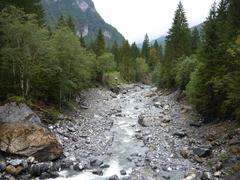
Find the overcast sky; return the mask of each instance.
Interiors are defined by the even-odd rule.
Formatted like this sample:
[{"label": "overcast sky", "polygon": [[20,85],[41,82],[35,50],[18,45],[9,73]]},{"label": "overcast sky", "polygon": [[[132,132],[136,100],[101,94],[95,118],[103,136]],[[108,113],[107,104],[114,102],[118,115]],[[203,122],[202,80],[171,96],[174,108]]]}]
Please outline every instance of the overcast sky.
[{"label": "overcast sky", "polygon": [[[106,22],[112,25],[118,29],[122,35],[132,43],[134,41],[138,42],[142,42],[143,38],[146,33],[148,34],[151,40],[166,34],[168,30],[171,26],[175,11],[179,0],[93,0],[95,4],[97,10]],[[190,27],[198,24],[204,21],[208,15],[209,11],[214,0],[182,0],[182,1]]]}]

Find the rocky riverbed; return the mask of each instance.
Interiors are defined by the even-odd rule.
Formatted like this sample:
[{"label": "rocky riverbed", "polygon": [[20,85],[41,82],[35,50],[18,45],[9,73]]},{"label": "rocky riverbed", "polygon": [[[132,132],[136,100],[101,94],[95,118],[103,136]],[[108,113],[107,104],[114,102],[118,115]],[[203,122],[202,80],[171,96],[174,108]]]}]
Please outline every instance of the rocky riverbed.
[{"label": "rocky riverbed", "polygon": [[[224,131],[217,126],[223,128],[223,124],[219,125],[204,125],[200,120],[192,111],[190,107],[177,102],[178,92],[167,95],[153,87],[146,85],[134,84],[123,86],[118,94],[112,92],[104,89],[94,89],[82,93],[77,99],[79,107],[73,114],[66,116],[62,116],[60,122],[47,126],[52,131],[63,146],[64,156],[55,161],[43,162],[39,162],[33,158],[5,157],[0,156],[0,179],[14,179],[14,175],[19,179],[28,179],[32,177],[40,177],[40,179],[49,179],[53,178],[64,179],[79,179],[88,180],[109,179],[154,180],[169,179],[178,180],[183,179],[187,180],[196,179],[238,179],[238,175],[232,176],[228,176],[229,172],[227,167],[233,166],[239,164],[239,140],[240,130],[238,129],[232,131],[230,136],[227,136],[231,133],[226,130],[225,136],[217,137],[218,133],[217,129]],[[9,166],[15,168],[15,170],[21,167],[21,171],[17,174],[11,173],[11,169],[5,170]],[[233,148],[235,152],[230,154],[229,148]]]}]

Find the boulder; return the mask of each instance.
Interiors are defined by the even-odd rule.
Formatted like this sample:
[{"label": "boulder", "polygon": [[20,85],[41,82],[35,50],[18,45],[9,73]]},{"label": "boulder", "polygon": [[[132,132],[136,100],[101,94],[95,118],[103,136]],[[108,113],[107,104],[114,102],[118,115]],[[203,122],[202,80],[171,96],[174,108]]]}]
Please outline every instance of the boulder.
[{"label": "boulder", "polygon": [[0,124],[0,150],[4,152],[17,155],[28,156],[32,156],[39,160],[45,161],[49,160],[53,160],[59,158],[63,152],[63,148],[57,140],[56,136],[51,132],[47,129],[39,125],[28,122],[15,122],[13,123],[4,123]]},{"label": "boulder", "polygon": [[2,106],[0,106],[0,122],[2,123],[6,123],[23,122],[28,122],[37,123],[41,123],[41,121],[37,114],[32,111],[28,106],[24,104],[20,104],[18,105],[15,103],[9,103]]}]

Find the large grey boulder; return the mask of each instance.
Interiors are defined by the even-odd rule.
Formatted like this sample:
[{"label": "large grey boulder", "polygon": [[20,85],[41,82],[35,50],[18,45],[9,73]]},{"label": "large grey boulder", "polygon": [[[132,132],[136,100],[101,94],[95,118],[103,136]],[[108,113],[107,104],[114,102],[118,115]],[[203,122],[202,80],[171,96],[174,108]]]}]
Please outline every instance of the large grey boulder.
[{"label": "large grey boulder", "polygon": [[0,123],[5,123],[22,122],[28,122],[37,123],[41,123],[41,121],[37,114],[32,111],[26,104],[19,104],[19,105],[13,102],[14,103],[10,103],[3,105],[5,106],[0,106]]}]

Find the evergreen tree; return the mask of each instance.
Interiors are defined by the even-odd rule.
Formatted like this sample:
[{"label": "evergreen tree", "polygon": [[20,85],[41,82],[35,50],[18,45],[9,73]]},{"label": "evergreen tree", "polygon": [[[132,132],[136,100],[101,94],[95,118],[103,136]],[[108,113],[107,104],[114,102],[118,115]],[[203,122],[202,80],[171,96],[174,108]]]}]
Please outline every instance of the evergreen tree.
[{"label": "evergreen tree", "polygon": [[158,44],[157,40],[155,40],[153,47],[156,49],[159,55],[158,55],[160,60],[163,60],[163,50],[162,46]]},{"label": "evergreen tree", "polygon": [[131,47],[128,41],[126,40],[125,40],[122,45],[120,52],[121,56],[120,64],[119,65],[119,69],[122,76],[126,81],[131,82],[135,81],[135,60],[132,56]]},{"label": "evergreen tree", "polygon": [[199,47],[200,43],[200,34],[198,29],[197,28],[196,26],[192,31],[192,42],[191,47],[192,45],[191,49],[192,53],[196,54],[197,51]]},{"label": "evergreen tree", "polygon": [[101,29],[98,31],[98,33],[97,38],[96,38],[94,50],[97,57],[101,55],[106,51],[105,42],[104,36]]},{"label": "evergreen tree", "polygon": [[227,19],[228,34],[228,38],[232,40],[230,41],[234,41],[237,36],[238,35],[240,30],[239,31],[240,27],[240,1],[238,0],[228,0],[229,2],[228,21]]},{"label": "evergreen tree", "polygon": [[170,29],[166,38],[165,57],[165,59],[162,65],[164,70],[162,75],[161,75],[164,80],[163,82],[163,86],[170,87],[175,87],[176,63],[177,59],[183,56],[187,56],[191,54],[191,36],[184,10],[182,3],[180,2],[178,5],[176,12],[175,10],[175,15],[171,29]]},{"label": "evergreen tree", "polygon": [[135,59],[140,56],[140,51],[135,42],[131,45],[131,50],[133,58],[135,58]]},{"label": "evergreen tree", "polygon": [[200,63],[196,71],[192,76],[191,80],[188,86],[188,96],[190,100],[195,106],[198,111],[206,118],[211,119],[219,114],[224,96],[225,92],[224,88],[218,78],[222,75],[222,56],[219,60],[219,48],[220,42],[218,20],[218,16],[220,15],[217,10],[216,4],[215,2],[205,23],[203,31],[203,41],[199,56]]},{"label": "evergreen tree", "polygon": [[86,48],[86,45],[85,40],[81,32],[80,37],[79,39],[82,47]]},{"label": "evergreen tree", "polygon": [[75,32],[75,26],[73,21],[70,15],[67,20],[67,23],[69,27],[72,31],[74,34]]},{"label": "evergreen tree", "polygon": [[120,54],[119,47],[116,41],[115,40],[112,46],[111,51],[111,52],[114,56],[114,59],[117,64],[118,65],[119,65],[120,59]]},{"label": "evergreen tree", "polygon": [[145,57],[145,59],[148,64],[149,54],[150,46],[149,39],[148,35],[146,34],[143,42],[141,54],[144,59]]}]

